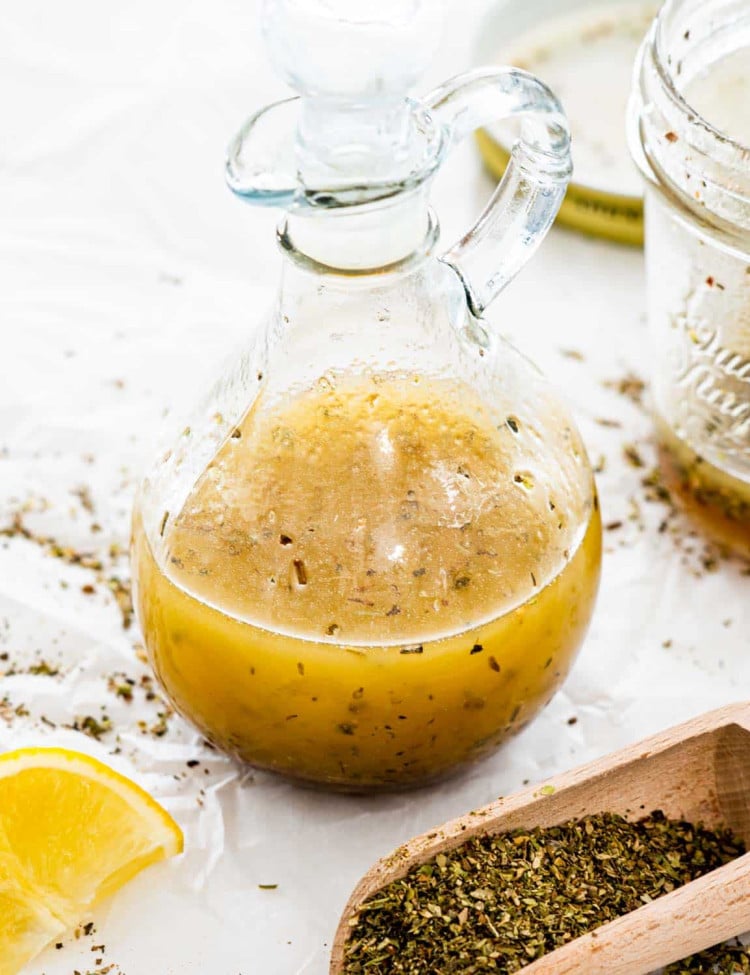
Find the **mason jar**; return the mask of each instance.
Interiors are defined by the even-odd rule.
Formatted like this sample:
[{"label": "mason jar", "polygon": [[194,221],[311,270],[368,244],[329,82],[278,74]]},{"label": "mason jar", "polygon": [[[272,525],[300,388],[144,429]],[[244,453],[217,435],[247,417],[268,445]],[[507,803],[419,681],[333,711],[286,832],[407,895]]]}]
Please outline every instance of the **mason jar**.
[{"label": "mason jar", "polygon": [[637,58],[629,117],[630,148],[645,178],[645,235],[649,324],[652,337],[652,384],[658,436],[666,485],[715,538],[740,553],[750,554],[750,4],[745,0],[667,0],[649,31]]}]

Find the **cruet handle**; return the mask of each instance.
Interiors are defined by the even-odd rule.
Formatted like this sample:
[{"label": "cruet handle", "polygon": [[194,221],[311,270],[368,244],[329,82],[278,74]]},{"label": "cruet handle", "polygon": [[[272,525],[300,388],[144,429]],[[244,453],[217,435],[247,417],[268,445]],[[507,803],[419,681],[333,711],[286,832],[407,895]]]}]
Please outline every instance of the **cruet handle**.
[{"label": "cruet handle", "polygon": [[554,221],[564,196],[572,170],[569,127],[560,103],[546,85],[529,73],[516,68],[503,67],[494,69],[478,69],[450,80],[429,95],[426,100],[436,118],[448,131],[453,145],[480,127],[517,116],[521,122],[521,133],[513,148],[505,174],[479,218],[466,234],[442,255],[441,260],[453,268],[463,282],[472,313],[478,317],[534,253]]}]

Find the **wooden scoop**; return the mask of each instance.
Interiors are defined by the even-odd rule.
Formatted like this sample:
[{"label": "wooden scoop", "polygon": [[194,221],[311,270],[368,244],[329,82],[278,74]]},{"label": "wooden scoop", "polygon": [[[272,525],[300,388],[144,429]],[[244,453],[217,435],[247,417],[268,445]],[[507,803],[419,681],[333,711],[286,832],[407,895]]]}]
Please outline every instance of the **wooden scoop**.
[{"label": "wooden scoop", "polygon": [[[670,818],[680,818],[712,828],[726,825],[750,847],[750,702],[721,708],[599,760],[494,803],[411,840],[374,865],[357,885],[342,915],[333,946],[329,975],[343,975],[346,944],[357,908],[377,890],[407,874],[409,870],[479,834],[497,834],[520,828],[548,827],[592,814],[612,811],[634,821],[657,809]],[[750,852],[692,882],[557,949],[521,969],[517,975],[643,975],[750,930]]]}]

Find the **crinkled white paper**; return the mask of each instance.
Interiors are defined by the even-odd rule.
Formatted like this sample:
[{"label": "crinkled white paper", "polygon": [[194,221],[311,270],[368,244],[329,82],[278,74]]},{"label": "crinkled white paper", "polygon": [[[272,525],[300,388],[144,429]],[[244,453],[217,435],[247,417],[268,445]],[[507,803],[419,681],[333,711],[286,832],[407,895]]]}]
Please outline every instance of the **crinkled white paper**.
[{"label": "crinkled white paper", "polygon": [[[594,463],[607,463],[599,478],[604,521],[623,525],[607,532],[603,584],[591,631],[573,674],[543,715],[497,756],[442,787],[403,796],[349,798],[302,790],[268,775],[243,771],[201,745],[198,735],[176,718],[161,739],[142,732],[137,722],[156,723],[159,706],[137,690],[132,704],[107,689],[107,677],[119,671],[137,680],[148,670],[136,657],[137,625],[126,632],[113,599],[86,569],[66,565],[26,538],[0,539],[0,650],[21,671],[41,658],[61,668],[58,676],[20,674],[0,678],[0,694],[30,713],[0,724],[0,749],[41,742],[85,749],[139,781],[165,804],[186,831],[186,855],[144,873],[95,914],[96,934],[50,949],[24,975],[69,975],[111,965],[128,975],[323,975],[338,915],[355,881],[378,856],[437,823],[713,706],[742,698],[750,686],[750,580],[732,563],[704,574],[699,539],[678,548],[671,533],[656,531],[667,509],[643,501],[642,471],[622,461],[623,442],[636,442],[648,466],[654,462],[648,415],[602,382],[649,370],[641,253],[555,230],[531,265],[493,308],[495,320],[545,369],[573,402]],[[271,293],[279,259],[273,244],[274,215],[241,207],[222,185],[223,146],[249,112],[284,93],[262,58],[253,3],[134,0],[126,5],[77,0],[63,4],[26,0],[3,5],[0,53],[0,527],[30,498],[40,509],[25,516],[32,531],[82,549],[106,550],[110,543],[126,544],[132,493],[165,410],[192,398],[227,350],[248,334]],[[449,241],[474,217],[492,188],[468,144],[457,152],[436,185],[435,201]],[[429,83],[465,67],[472,4],[453,4],[447,42]],[[98,742],[62,726],[103,709],[116,727]],[[88,485],[96,511],[87,512],[72,491]]]}]

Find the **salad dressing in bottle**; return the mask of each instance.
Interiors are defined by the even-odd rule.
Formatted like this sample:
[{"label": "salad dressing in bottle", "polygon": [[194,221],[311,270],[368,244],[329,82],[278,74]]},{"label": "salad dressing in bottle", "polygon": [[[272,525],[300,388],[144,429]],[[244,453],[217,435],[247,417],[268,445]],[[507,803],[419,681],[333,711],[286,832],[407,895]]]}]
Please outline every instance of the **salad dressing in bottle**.
[{"label": "salad dressing in bottle", "polygon": [[[534,716],[563,680],[587,629],[598,585],[602,533],[591,468],[568,411],[536,368],[502,339],[485,308],[535,250],[557,213],[570,172],[568,130],[558,103],[540,81],[516,69],[494,69],[457,77],[420,103],[405,98],[429,54],[436,29],[430,2],[384,3],[374,15],[361,3],[266,0],[265,31],[275,63],[303,97],[272,106],[251,118],[230,149],[227,171],[231,189],[250,203],[284,208],[278,239],[284,257],[280,290],[272,311],[250,332],[247,346],[140,488],[134,515],[133,563],[138,613],[153,667],[170,700],[212,743],[250,764],[331,788],[372,792],[425,784],[485,755]],[[428,204],[429,185],[452,143],[492,119],[519,116],[523,132],[505,177],[476,226],[448,252],[439,250],[437,221]]]}]

